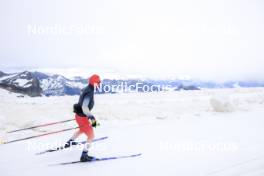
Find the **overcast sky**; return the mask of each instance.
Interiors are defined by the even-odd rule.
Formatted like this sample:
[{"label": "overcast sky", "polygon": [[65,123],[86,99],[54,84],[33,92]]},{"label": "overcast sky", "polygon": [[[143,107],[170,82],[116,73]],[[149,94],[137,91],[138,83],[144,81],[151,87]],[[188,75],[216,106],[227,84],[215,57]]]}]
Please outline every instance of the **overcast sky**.
[{"label": "overcast sky", "polygon": [[[111,69],[123,72],[157,76],[176,75],[188,75],[192,77],[204,79],[264,79],[264,1],[260,0],[161,0],[135,0],[131,1],[117,0],[47,0],[43,1],[29,0],[0,0],[0,68],[21,67],[56,68],[65,68],[80,67],[90,69]],[[81,33],[79,29],[86,27],[86,33]],[[47,28],[52,28],[53,32],[43,30]],[[34,29],[42,30],[42,32],[34,33]],[[65,29],[64,33],[58,30]]]}]

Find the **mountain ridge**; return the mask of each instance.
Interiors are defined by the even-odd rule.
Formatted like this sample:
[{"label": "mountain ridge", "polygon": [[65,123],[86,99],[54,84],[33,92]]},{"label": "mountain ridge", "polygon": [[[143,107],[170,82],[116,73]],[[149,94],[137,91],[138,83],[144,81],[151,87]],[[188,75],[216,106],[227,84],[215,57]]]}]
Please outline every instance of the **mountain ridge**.
[{"label": "mountain ridge", "polygon": [[[87,84],[87,79],[77,76],[72,79],[66,78],[65,76],[58,74],[50,74],[44,73],[37,71],[26,71],[15,73],[5,73],[0,70],[0,87],[10,91],[24,94],[32,97],[41,96],[54,96],[75,95],[79,95],[81,91]],[[162,80],[154,79],[110,79],[103,79],[102,82],[101,91],[97,91],[96,93],[114,93],[134,91],[136,88],[128,89],[137,85],[142,85],[136,91],[141,92],[162,91],[173,90],[171,91],[190,90],[199,90],[205,88],[225,88],[248,87],[264,87],[264,82],[252,81],[230,81],[221,83],[217,83],[212,81],[204,81],[188,79],[166,79]],[[150,90],[145,90],[144,86],[154,88]]]}]

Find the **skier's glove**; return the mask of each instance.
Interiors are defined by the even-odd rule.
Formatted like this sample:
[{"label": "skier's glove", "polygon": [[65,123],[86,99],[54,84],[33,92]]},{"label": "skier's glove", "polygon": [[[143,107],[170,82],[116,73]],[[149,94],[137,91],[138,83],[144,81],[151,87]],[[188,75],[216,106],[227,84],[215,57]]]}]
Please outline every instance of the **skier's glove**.
[{"label": "skier's glove", "polygon": [[92,120],[96,120],[94,116],[93,115],[89,115],[88,118],[89,119],[92,121]]},{"label": "skier's glove", "polygon": [[92,120],[91,121],[92,127],[96,127],[95,128],[98,126],[100,126],[100,124],[101,123],[97,122],[98,121],[94,119]]},{"label": "skier's glove", "polygon": [[91,122],[92,127],[95,127],[96,129],[97,126],[101,126],[100,125],[97,121],[93,115],[89,115],[88,118]]}]

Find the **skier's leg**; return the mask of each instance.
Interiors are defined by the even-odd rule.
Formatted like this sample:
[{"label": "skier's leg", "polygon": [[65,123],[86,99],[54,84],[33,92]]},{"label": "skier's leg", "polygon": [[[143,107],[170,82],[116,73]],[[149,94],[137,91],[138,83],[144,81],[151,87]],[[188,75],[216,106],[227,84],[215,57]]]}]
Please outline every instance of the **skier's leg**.
[{"label": "skier's leg", "polygon": [[87,137],[87,141],[84,146],[83,153],[82,151],[81,159],[79,159],[83,162],[91,161],[94,157],[88,155],[88,151],[90,147],[91,149],[92,142],[94,138],[94,132],[92,127],[89,121],[87,120],[88,125],[86,127],[83,132],[84,132],[84,133]]},{"label": "skier's leg", "polygon": [[85,131],[84,132],[87,137],[87,140],[85,145],[84,146],[83,152],[84,151],[87,153],[89,149],[92,145],[92,141],[94,140],[94,134],[93,129],[94,128],[90,127]]},{"label": "skier's leg", "polygon": [[67,148],[71,146],[72,145],[77,145],[77,142],[74,141],[82,134],[81,130],[79,130],[75,132],[72,137],[68,140],[64,146],[64,148]]},{"label": "skier's leg", "polygon": [[76,131],[70,139],[75,140],[82,134],[81,130],[77,130],[79,131]]},{"label": "skier's leg", "polygon": [[64,147],[65,148],[67,148],[71,146],[71,145],[75,145],[78,143],[73,141],[75,140],[83,133],[82,130],[83,123],[82,121],[83,117],[81,117],[76,114],[75,115],[75,120],[79,127],[79,131],[78,129],[73,135],[66,143]]}]

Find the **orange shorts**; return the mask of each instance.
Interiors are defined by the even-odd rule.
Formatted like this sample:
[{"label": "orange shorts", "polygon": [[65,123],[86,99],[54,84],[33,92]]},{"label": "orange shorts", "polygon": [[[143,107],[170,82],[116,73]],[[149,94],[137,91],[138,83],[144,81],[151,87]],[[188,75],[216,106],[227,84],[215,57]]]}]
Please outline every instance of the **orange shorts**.
[{"label": "orange shorts", "polygon": [[83,117],[79,116],[76,114],[75,115],[75,119],[79,127],[80,131],[86,135],[89,139],[94,139],[94,133],[93,128],[90,122],[87,117]]}]

